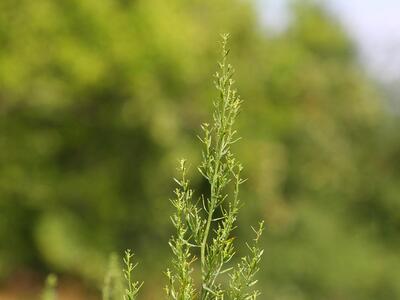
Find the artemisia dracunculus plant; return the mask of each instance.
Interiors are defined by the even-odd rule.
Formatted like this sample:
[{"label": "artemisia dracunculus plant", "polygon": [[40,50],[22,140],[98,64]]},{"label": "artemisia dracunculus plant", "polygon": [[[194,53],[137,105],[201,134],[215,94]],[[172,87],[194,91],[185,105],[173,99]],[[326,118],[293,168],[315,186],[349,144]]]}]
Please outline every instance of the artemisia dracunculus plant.
[{"label": "artemisia dracunculus plant", "polygon": [[[242,166],[235,157],[231,150],[231,146],[239,140],[234,124],[239,112],[242,101],[234,87],[233,73],[235,69],[226,61],[229,51],[227,47],[228,35],[222,35],[222,58],[219,64],[219,69],[215,76],[215,86],[218,92],[218,97],[213,101],[214,110],[211,124],[205,123],[201,126],[203,133],[200,139],[203,145],[202,160],[198,169],[200,173],[208,183],[210,191],[209,196],[201,195],[196,199],[187,177],[187,165],[185,160],[181,160],[179,166],[180,178],[175,180],[178,186],[175,190],[175,196],[171,201],[176,210],[171,219],[177,233],[171,238],[170,243],[174,256],[172,263],[172,269],[166,272],[169,282],[165,288],[168,299],[173,300],[220,300],[224,299],[239,300],[256,299],[259,294],[258,290],[253,288],[256,282],[255,275],[259,269],[259,265],[263,251],[257,245],[263,229],[262,221],[255,230],[254,244],[248,246],[250,252],[248,256],[242,257],[239,263],[235,265],[231,261],[235,253],[233,234],[240,206],[239,190],[241,185],[245,180],[241,177]],[[201,274],[201,281],[199,285],[196,281],[194,274],[197,268]]]}]

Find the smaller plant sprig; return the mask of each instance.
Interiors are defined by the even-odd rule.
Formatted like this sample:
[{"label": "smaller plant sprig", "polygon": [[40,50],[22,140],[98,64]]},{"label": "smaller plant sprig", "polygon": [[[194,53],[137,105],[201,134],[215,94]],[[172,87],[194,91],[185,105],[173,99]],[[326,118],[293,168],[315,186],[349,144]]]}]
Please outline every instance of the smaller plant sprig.
[{"label": "smaller plant sprig", "polygon": [[177,211],[172,215],[171,220],[177,232],[177,236],[171,238],[169,244],[175,257],[172,261],[174,272],[172,272],[168,269],[166,273],[169,282],[165,289],[168,299],[172,299],[176,300],[181,299],[189,300],[194,299],[196,293],[193,280],[191,274],[193,272],[192,263],[196,260],[195,256],[191,254],[191,248],[197,246],[190,243],[187,235],[191,233],[195,242],[200,243],[201,231],[204,225],[204,221],[199,218],[199,209],[191,204],[191,200],[193,192],[189,187],[189,182],[186,177],[186,160],[181,160],[178,168],[181,174],[181,179],[174,179],[178,186],[174,192],[176,197],[170,201]]},{"label": "smaller plant sprig", "polygon": [[129,249],[125,251],[125,255],[123,259],[124,264],[123,273],[125,279],[126,285],[126,286],[123,297],[124,300],[135,300],[138,293],[143,284],[143,282],[139,283],[138,281],[133,281],[132,277],[132,273],[135,268],[137,267],[138,263],[133,264],[132,259],[134,255],[131,251]]}]

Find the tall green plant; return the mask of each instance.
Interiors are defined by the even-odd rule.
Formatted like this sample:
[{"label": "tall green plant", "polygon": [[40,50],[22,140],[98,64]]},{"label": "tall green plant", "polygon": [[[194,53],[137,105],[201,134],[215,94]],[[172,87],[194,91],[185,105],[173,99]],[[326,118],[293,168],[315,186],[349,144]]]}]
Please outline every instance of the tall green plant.
[{"label": "tall green plant", "polygon": [[[227,47],[228,35],[222,35],[222,59],[219,63],[219,70],[215,75],[215,85],[219,95],[213,103],[214,107],[213,120],[212,124],[204,123],[201,127],[204,135],[200,139],[203,145],[202,161],[198,169],[201,175],[207,180],[210,190],[210,196],[201,195],[198,201],[193,201],[194,193],[190,187],[187,175],[187,168],[185,159],[180,161],[179,170],[181,174],[180,179],[174,179],[178,185],[175,191],[175,197],[171,201],[176,210],[171,219],[176,231],[169,243],[173,253],[172,269],[166,272],[169,282],[166,287],[166,293],[169,299],[174,300],[207,299],[230,299],[234,300],[255,299],[260,293],[253,287],[256,282],[254,277],[259,269],[259,264],[263,251],[257,245],[263,229],[263,223],[255,230],[256,236],[254,245],[248,247],[251,255],[242,258],[240,263],[234,267],[229,264],[235,254],[233,233],[240,206],[239,189],[244,180],[241,175],[243,168],[231,151],[231,146],[240,139],[237,135],[234,124],[239,112],[242,101],[234,87],[233,73],[235,69],[226,61],[229,51]],[[197,289],[193,273],[198,256],[200,261],[201,283]]]}]

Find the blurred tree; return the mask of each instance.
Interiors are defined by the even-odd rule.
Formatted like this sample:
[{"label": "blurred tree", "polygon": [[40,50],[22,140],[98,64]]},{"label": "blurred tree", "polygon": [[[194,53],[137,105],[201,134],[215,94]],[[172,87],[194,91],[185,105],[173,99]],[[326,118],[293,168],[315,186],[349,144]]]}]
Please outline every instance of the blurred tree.
[{"label": "blurred tree", "polygon": [[[394,162],[399,151],[399,139],[394,137],[400,123],[387,124],[374,86],[360,71],[351,42],[337,23],[320,7],[297,1],[293,9],[293,21],[287,31],[273,38],[259,28],[252,3],[237,0],[167,1],[156,0],[54,1],[2,0],[0,4],[0,129],[0,275],[5,276],[17,268],[53,269],[96,281],[102,277],[108,253],[129,247],[136,250],[146,266],[147,285],[158,284],[153,274],[163,268],[168,249],[171,179],[177,158],[184,156],[199,159],[196,137],[200,122],[207,119],[213,93],[210,75],[215,71],[218,32],[231,32],[233,61],[238,71],[237,82],[245,101],[240,127],[244,140],[238,147],[249,178],[245,196],[254,199],[246,208],[244,219],[253,220],[255,215],[263,214],[268,224],[263,287],[267,299],[395,299],[400,297],[400,263],[398,259],[400,221],[398,196],[400,175]],[[197,187],[202,190],[204,185],[198,176]],[[248,231],[241,229],[239,234],[246,235]]]}]

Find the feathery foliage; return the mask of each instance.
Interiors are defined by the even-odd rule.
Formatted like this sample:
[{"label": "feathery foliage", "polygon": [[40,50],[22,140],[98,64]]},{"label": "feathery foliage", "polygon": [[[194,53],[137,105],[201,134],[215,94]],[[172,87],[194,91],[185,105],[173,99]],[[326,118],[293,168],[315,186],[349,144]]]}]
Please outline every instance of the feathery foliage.
[{"label": "feathery foliage", "polygon": [[123,300],[135,300],[138,293],[143,283],[144,282],[140,283],[137,281],[133,281],[132,276],[133,270],[137,267],[137,263],[134,264],[132,261],[134,255],[129,249],[125,251],[125,255],[123,259],[124,264],[123,273],[125,279],[126,285],[125,292],[124,290]]},{"label": "feathery foliage", "polygon": [[[242,100],[233,86],[234,82],[233,77],[234,69],[227,61],[229,50],[227,49],[228,35],[222,35],[222,59],[219,63],[219,70],[215,75],[215,86],[219,93],[214,103],[213,124],[204,123],[201,127],[204,135],[199,138],[203,145],[202,161],[198,169],[202,176],[207,180],[210,190],[210,196],[201,195],[198,201],[193,201],[194,194],[187,178],[187,168],[185,159],[180,161],[179,170],[181,174],[180,179],[174,179],[178,185],[175,191],[175,197],[171,201],[177,212],[170,218],[176,230],[176,235],[171,238],[170,244],[174,257],[172,263],[173,269],[166,272],[169,281],[166,287],[166,293],[169,300],[212,299],[230,299],[235,300],[256,299],[260,292],[251,289],[257,281],[253,278],[258,271],[258,267],[263,251],[256,246],[263,229],[263,222],[256,231],[255,245],[248,246],[251,255],[242,258],[241,262],[235,267],[228,265],[235,253],[233,233],[240,206],[239,189],[244,180],[241,175],[243,168],[231,151],[231,145],[239,140],[234,125]],[[194,264],[199,254],[201,283],[198,291],[193,274],[195,269]],[[228,275],[230,285],[224,286],[223,275]]]}]

